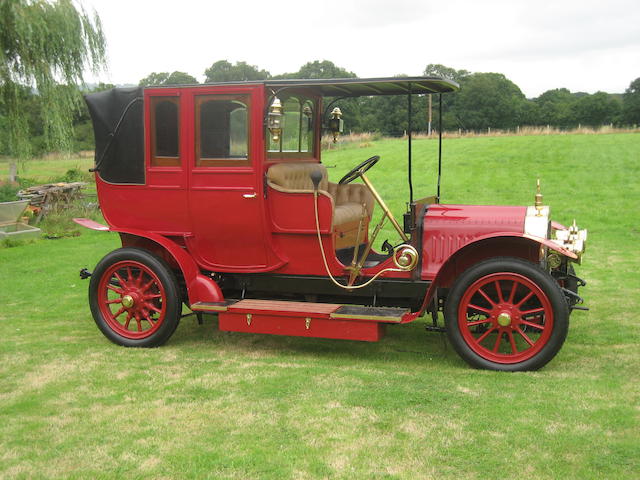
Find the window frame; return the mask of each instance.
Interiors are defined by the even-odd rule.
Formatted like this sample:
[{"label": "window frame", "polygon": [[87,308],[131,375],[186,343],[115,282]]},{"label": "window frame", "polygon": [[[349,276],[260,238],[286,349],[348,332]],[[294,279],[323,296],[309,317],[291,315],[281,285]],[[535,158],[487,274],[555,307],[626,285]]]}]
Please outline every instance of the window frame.
[{"label": "window frame", "polygon": [[310,102],[313,108],[311,120],[312,124],[309,132],[312,142],[311,149],[305,152],[299,151],[282,151],[282,144],[284,137],[284,131],[280,138],[280,151],[273,151],[269,150],[269,145],[271,141],[269,131],[265,127],[265,149],[267,160],[292,159],[296,159],[307,160],[316,158],[319,141],[316,134],[316,123],[318,119],[319,104],[318,97],[305,93],[297,91],[293,91],[285,95],[279,97],[283,107],[290,98],[296,98],[300,104],[299,124],[298,128],[299,134],[298,149],[301,145],[302,120],[304,117],[303,111],[305,103]]},{"label": "window frame", "polygon": [[[182,166],[181,137],[181,120],[180,95],[155,95],[153,94],[149,96],[150,132],[150,168],[167,167],[179,168]],[[172,103],[176,106],[177,112],[176,127],[178,154],[177,156],[161,156],[156,154],[157,143],[156,114],[157,103],[168,101]]]},{"label": "window frame", "polygon": [[[243,167],[250,166],[252,161],[251,156],[251,93],[228,94],[206,93],[195,93],[194,98],[194,168],[219,167]],[[239,159],[225,158],[201,158],[201,108],[203,104],[210,100],[231,101],[238,101],[244,104],[247,110],[246,121],[246,141],[247,157]]]}]

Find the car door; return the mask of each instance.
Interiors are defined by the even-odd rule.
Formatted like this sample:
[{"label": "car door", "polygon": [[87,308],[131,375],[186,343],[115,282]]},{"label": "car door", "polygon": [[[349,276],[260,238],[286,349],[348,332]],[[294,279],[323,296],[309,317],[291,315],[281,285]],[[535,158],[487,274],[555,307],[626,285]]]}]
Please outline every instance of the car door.
[{"label": "car door", "polygon": [[260,92],[256,87],[240,87],[231,90],[227,87],[212,87],[193,90],[188,100],[193,126],[193,147],[189,179],[189,213],[191,217],[192,235],[187,238],[187,245],[198,262],[206,268],[219,271],[262,271],[267,266],[267,248],[262,175],[261,170],[263,151],[260,135],[262,127]]}]

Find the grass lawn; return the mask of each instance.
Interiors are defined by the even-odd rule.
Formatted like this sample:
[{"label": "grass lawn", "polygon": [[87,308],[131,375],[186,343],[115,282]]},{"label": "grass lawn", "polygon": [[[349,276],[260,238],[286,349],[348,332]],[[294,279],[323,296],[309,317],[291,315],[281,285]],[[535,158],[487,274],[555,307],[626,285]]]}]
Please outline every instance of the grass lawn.
[{"label": "grass lawn", "polygon": [[[208,316],[202,327],[192,317],[184,318],[171,340],[162,348],[143,350],[118,348],[103,337],[92,321],[87,300],[88,282],[78,279],[80,267],[92,269],[101,257],[119,245],[117,234],[86,231],[79,237],[45,241],[0,250],[0,478],[30,478],[439,479],[628,479],[640,477],[640,252],[640,134],[614,134],[451,139],[445,141],[442,195],[445,203],[532,204],[538,177],[553,219],[590,228],[587,253],[578,273],[589,283],[581,292],[591,310],[573,313],[567,342],[556,358],[539,372],[511,374],[472,370],[457,356],[441,334],[425,333],[423,322],[389,327],[387,337],[376,344],[219,332],[216,316]],[[362,147],[354,145],[325,153],[324,160],[335,180],[370,155],[381,154],[382,160],[370,171],[370,178],[398,215],[406,202],[406,141],[381,140]],[[414,141],[415,199],[435,193],[437,141]],[[64,164],[56,174],[77,166]]]}]

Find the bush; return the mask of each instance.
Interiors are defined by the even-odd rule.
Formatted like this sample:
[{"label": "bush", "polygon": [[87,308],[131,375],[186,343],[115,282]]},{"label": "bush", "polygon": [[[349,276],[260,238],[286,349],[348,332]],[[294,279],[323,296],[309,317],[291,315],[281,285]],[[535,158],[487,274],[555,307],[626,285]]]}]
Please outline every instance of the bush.
[{"label": "bush", "polygon": [[20,190],[20,186],[16,183],[0,182],[0,202],[9,202],[18,200],[17,196],[17,192]]},{"label": "bush", "polygon": [[64,176],[59,179],[59,181],[68,183],[77,182],[85,182],[89,183],[93,181],[93,175],[89,172],[81,170],[78,168],[73,168],[66,171]]}]

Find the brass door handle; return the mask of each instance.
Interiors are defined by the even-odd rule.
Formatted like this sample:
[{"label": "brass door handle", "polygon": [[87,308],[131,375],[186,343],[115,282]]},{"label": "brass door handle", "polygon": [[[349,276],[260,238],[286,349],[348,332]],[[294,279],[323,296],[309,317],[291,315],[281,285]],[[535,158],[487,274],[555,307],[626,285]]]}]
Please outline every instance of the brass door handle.
[{"label": "brass door handle", "polygon": [[255,198],[257,195],[254,191],[253,193],[243,194],[243,198],[252,199],[250,198]]}]

